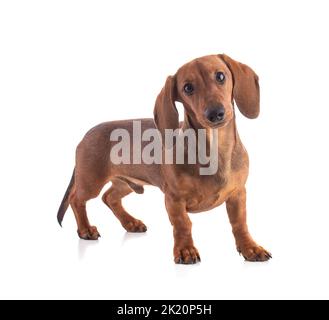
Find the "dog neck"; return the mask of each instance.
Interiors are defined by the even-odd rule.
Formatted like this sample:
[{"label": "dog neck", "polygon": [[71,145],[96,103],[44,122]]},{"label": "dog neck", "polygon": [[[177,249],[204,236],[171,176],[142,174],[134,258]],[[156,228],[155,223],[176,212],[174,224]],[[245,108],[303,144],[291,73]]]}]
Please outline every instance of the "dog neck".
[{"label": "dog neck", "polygon": [[199,139],[198,134],[198,129],[206,129],[206,138],[207,154],[209,154],[209,149],[213,138],[213,134],[216,134],[217,138],[218,158],[219,165],[218,166],[218,174],[225,179],[231,168],[232,160],[232,156],[238,137],[235,121],[235,114],[233,117],[225,126],[217,129],[206,128],[201,126],[199,122],[192,116],[185,111],[184,123],[183,121],[182,129],[183,131],[189,129],[195,130],[196,137]]}]

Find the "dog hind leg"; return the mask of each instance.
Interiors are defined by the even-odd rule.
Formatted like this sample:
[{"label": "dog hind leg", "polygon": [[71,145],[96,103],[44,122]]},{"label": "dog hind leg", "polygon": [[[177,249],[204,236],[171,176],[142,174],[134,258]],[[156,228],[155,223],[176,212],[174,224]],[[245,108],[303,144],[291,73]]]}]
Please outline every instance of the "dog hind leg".
[{"label": "dog hind leg", "polygon": [[[104,194],[102,198],[103,202],[109,207],[120,222],[125,230],[128,232],[146,232],[147,228],[143,222],[135,218],[128,213],[124,208],[122,204],[122,199],[134,191],[138,193],[142,193],[143,192],[138,192],[134,189],[126,182],[120,179],[112,179],[112,185]],[[139,190],[142,190],[143,188],[141,185]]]},{"label": "dog hind leg", "polygon": [[75,216],[78,227],[78,231],[77,231],[80,238],[86,240],[97,240],[100,236],[96,227],[90,225],[87,215],[86,206],[87,199],[80,197],[77,192],[73,191],[69,199],[70,204]]}]

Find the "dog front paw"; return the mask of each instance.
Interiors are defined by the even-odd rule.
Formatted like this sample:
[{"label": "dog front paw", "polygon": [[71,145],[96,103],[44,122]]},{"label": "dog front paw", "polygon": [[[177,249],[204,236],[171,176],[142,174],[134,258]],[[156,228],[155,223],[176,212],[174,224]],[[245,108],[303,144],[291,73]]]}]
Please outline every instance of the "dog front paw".
[{"label": "dog front paw", "polygon": [[254,244],[246,245],[237,248],[238,252],[244,257],[246,261],[255,262],[262,262],[267,261],[272,258],[272,257],[271,253],[264,249],[264,248],[253,243]]},{"label": "dog front paw", "polygon": [[185,247],[175,247],[174,250],[174,260],[176,264],[195,264],[202,261],[201,260],[198,250],[193,246],[187,246]]}]

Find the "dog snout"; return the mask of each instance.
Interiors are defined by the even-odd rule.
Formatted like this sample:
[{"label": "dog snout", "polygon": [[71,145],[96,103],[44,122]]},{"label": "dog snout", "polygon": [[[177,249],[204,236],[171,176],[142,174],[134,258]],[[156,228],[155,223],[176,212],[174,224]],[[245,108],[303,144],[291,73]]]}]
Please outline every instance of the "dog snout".
[{"label": "dog snout", "polygon": [[212,123],[216,124],[220,122],[224,119],[225,114],[225,110],[223,106],[210,106],[212,107],[208,107],[205,111],[205,115],[206,119]]}]

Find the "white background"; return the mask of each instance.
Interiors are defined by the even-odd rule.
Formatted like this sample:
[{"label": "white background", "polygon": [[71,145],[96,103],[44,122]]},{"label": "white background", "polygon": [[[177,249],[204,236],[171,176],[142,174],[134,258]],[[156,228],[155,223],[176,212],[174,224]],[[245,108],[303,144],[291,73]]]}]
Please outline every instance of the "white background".
[{"label": "white background", "polygon": [[[65,298],[154,299],[303,298],[329,298],[329,260],[328,256],[329,232],[328,190],[329,170],[328,138],[329,132],[328,78],[329,68],[328,32],[329,28],[327,1],[80,1],[12,1],[0,2],[0,140],[1,144],[0,187],[0,298]],[[194,266],[178,266],[173,263],[172,251],[173,241],[171,228],[160,191],[148,186],[145,195],[130,195],[125,201],[126,208],[148,225],[148,232],[144,235],[127,234],[99,198],[88,203],[89,217],[103,236],[98,242],[85,242],[78,239],[72,209],[67,210],[62,230],[56,223],[56,214],[73,170],[75,147],[87,130],[99,122],[118,119],[151,117],[156,96],[162,87],[167,75],[172,74],[184,63],[199,56],[223,52],[251,66],[259,75],[261,90],[261,116],[256,120],[248,120],[238,114],[237,121],[240,134],[250,156],[251,165],[248,186],[249,227],[256,240],[274,254],[269,263],[246,263],[235,251],[234,241],[224,206],[209,212],[191,216],[195,243],[201,253],[202,263]]]}]

